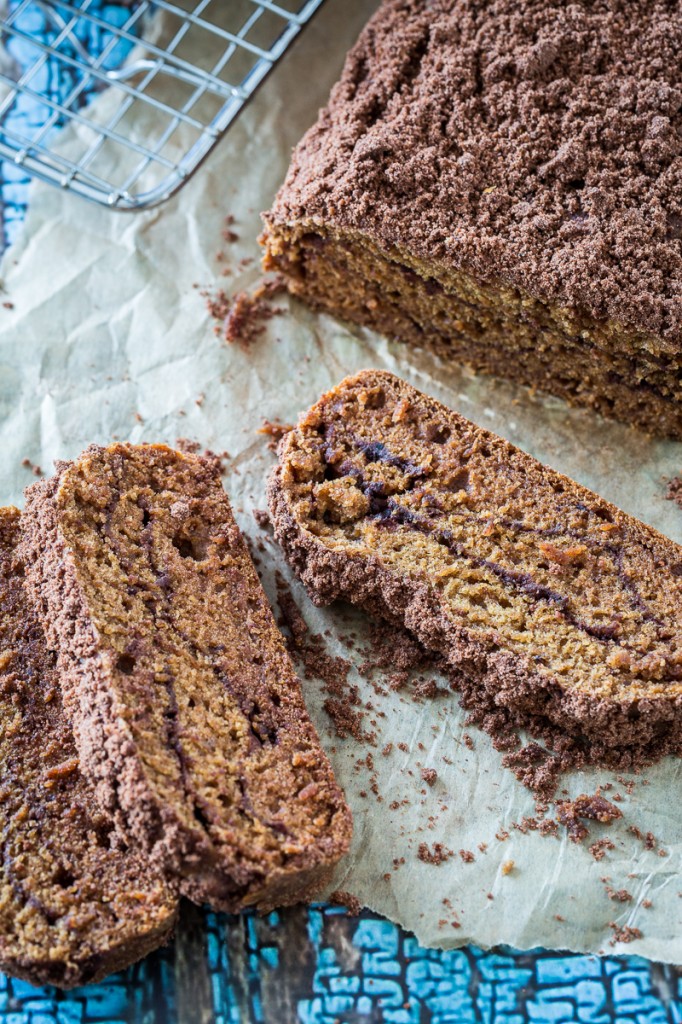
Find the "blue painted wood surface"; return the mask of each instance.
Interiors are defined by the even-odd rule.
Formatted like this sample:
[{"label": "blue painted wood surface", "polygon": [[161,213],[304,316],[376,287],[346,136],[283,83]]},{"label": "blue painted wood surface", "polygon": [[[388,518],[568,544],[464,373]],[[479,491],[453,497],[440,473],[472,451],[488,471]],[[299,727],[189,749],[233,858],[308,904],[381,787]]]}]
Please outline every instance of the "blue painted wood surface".
[{"label": "blue painted wood surface", "polygon": [[[0,1024],[89,1024],[93,1022],[187,1021],[228,1024],[466,1024],[682,1024],[682,983],[675,969],[635,958],[595,957],[548,952],[518,953],[467,948],[447,952],[423,949],[412,936],[370,912],[354,918],[337,907],[296,908],[266,917],[217,915],[185,905],[174,944],[101,984],[63,993],[0,976]],[[5,244],[13,242],[26,210],[29,180],[23,169],[5,161],[0,164],[0,204]],[[73,75],[48,60],[33,84],[50,97],[63,97],[74,85]],[[23,97],[9,113],[9,123],[35,131],[43,123],[48,108]],[[49,38],[51,28],[38,4],[26,7],[21,28],[40,38]],[[120,25],[129,12],[119,4],[93,0],[89,9]],[[105,29],[89,28],[78,37],[93,55],[99,53],[110,39]],[[12,57],[23,67],[36,58],[30,44],[15,40],[8,45]],[[108,59],[111,67],[126,58],[127,46],[117,46]],[[90,100],[92,91],[85,89],[80,101]]]}]

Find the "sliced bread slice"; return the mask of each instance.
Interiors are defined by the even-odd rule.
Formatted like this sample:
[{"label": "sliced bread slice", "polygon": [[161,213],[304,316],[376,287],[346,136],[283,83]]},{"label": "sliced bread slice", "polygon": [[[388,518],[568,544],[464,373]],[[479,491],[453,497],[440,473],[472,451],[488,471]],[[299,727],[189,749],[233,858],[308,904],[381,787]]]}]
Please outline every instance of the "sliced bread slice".
[{"label": "sliced bread slice", "polygon": [[177,878],[183,894],[226,911],[251,905],[263,909],[300,900],[316,891],[350,843],[352,818],[305,708],[301,689],[213,461],[158,445],[91,447],[76,462],[60,464],[56,477],[27,489],[24,534],[28,584],[50,643],[57,651],[62,686],[83,766],[95,781],[100,802],[123,833],[141,844],[158,868]]},{"label": "sliced bread slice", "polygon": [[276,539],[317,603],[341,597],[407,626],[428,649],[444,654],[455,671],[467,705],[483,714],[504,711],[517,723],[566,747],[566,738],[588,758],[626,765],[682,749],[682,547],[590,492],[386,372],[364,371],[328,391],[281,441],[279,462],[268,487]]},{"label": "sliced bread slice", "polygon": [[177,903],[175,895],[144,857],[124,847],[96,802],[93,788],[82,774],[72,734],[63,711],[53,652],[47,649],[44,635],[23,589],[23,567],[15,556],[20,534],[20,512],[13,508],[0,508],[0,826],[2,830],[2,865],[0,869],[0,969],[36,984],[51,984],[66,988],[98,980],[146,955],[169,938],[175,922]]}]

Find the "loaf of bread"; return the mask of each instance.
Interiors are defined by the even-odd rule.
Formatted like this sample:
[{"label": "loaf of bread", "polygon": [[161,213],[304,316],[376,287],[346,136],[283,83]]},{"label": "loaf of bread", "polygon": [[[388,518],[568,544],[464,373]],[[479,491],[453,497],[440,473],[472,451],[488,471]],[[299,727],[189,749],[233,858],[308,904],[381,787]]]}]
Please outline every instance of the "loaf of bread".
[{"label": "loaf of bread", "polygon": [[291,564],[318,603],[343,598],[408,627],[427,648],[445,656],[455,672],[469,707],[493,713],[503,707],[516,724],[565,747],[567,739],[589,759],[628,766],[682,749],[682,548],[587,490],[385,372],[366,371],[347,379],[323,396],[283,439],[268,492],[275,534]]},{"label": "loaf of bread", "polygon": [[36,984],[51,984],[66,988],[99,980],[139,959],[168,939],[175,923],[177,901],[175,895],[144,857],[122,845],[96,801],[93,788],[81,772],[71,730],[64,714],[53,652],[46,647],[43,632],[25,593],[22,566],[16,554],[20,533],[20,513],[14,508],[0,508],[0,823],[4,851],[0,868],[0,969]]},{"label": "loaf of bread", "polygon": [[544,0],[385,0],[350,53],[328,104],[295,151],[287,178],[264,222],[265,266],[283,272],[291,292],[310,304],[421,348],[432,348],[443,358],[541,389],[651,431],[682,439],[682,108],[682,7],[666,0],[558,4]]},{"label": "loaf of bread", "polygon": [[92,447],[74,462],[61,464],[55,477],[27,489],[23,544],[28,588],[51,646],[56,650],[61,683],[83,767],[94,780],[101,804],[124,836],[139,844],[158,869],[176,879],[181,891],[194,900],[232,911],[248,905],[264,909],[306,898],[320,886],[350,844],[351,816],[303,703],[300,686],[212,460],[177,452],[162,445],[114,445],[108,448]]}]

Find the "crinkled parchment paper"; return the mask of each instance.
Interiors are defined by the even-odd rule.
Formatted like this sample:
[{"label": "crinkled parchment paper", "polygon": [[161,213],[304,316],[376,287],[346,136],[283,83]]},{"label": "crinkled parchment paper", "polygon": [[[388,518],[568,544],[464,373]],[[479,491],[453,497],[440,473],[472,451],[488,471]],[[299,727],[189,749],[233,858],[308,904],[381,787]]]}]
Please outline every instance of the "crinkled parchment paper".
[{"label": "crinkled parchment paper", "polygon": [[[265,538],[264,580],[273,601],[275,568],[289,576],[277,549],[252,518],[252,509],[263,508],[265,479],[273,457],[259,428],[264,417],[288,422],[345,374],[369,366],[386,367],[680,541],[682,512],[664,498],[665,480],[682,470],[682,445],[663,443],[501,383],[481,379],[363,331],[354,331],[278,297],[285,309],[247,351],[217,338],[197,285],[249,287],[259,278],[256,264],[221,280],[216,251],[226,250],[229,265],[257,254],[258,212],[267,207],[286,170],[290,148],[314,118],[340,68],[343,55],[375,4],[330,0],[194,179],[166,206],[133,216],[106,211],[44,185],[35,188],[24,238],[4,259],[4,287],[14,310],[0,309],[0,435],[3,501],[21,503],[22,488],[33,479],[21,459],[28,458],[49,471],[53,459],[74,456],[92,440],[169,441],[183,435],[231,456],[225,484],[247,533]],[[407,690],[380,697],[358,676],[362,696],[381,711],[376,748],[337,738],[322,705],[325,695],[314,679],[304,683],[309,706],[353,807],[356,825],[352,852],[333,883],[414,932],[425,945],[509,944],[522,949],[539,945],[583,951],[635,951],[658,960],[682,963],[682,808],[679,801],[680,765],[670,760],[646,771],[629,796],[621,783],[623,820],[608,826],[593,825],[586,845],[514,830],[512,823],[534,813],[534,798],[504,768],[487,735],[471,729],[473,750],[463,742],[464,716],[452,694],[416,703]],[[342,633],[338,609],[316,610],[294,580],[294,594],[313,632]],[[564,784],[572,796],[614,779],[609,773],[596,771],[567,777]],[[422,862],[416,854],[422,843],[442,843],[456,854],[438,866]],[[611,923],[640,929],[643,937],[628,945],[612,944]],[[588,843],[608,835],[616,846],[599,863],[589,854]],[[371,792],[367,770],[354,765],[371,751],[382,801]],[[231,212],[239,240],[228,246],[221,238],[222,218]],[[627,830],[632,825],[657,837],[652,851]],[[630,902],[612,901],[603,879],[632,895]],[[419,766],[437,770],[433,786],[423,784]],[[140,135],[154,131],[154,123],[139,121]],[[475,860],[465,863],[458,850],[472,850]],[[333,651],[355,656],[332,638]],[[354,615],[359,633],[367,628],[361,616]],[[109,96],[96,101],[105,113]]]}]

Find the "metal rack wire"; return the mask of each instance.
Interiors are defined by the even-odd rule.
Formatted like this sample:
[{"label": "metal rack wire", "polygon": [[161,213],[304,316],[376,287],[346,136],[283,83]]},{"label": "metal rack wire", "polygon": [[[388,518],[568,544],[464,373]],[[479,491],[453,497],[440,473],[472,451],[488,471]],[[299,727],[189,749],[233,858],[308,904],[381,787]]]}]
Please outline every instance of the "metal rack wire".
[{"label": "metal rack wire", "polygon": [[[92,0],[10,0],[0,24],[0,38],[10,59],[0,64],[0,157],[47,181],[112,208],[137,211],[158,204],[176,192],[201,163],[323,0],[127,0],[116,5],[118,18],[105,17],[107,10]],[[22,99],[40,107],[43,114],[30,125],[10,116]],[[154,111],[154,137],[139,137],[139,117]],[[85,101],[106,88],[109,101],[95,116]],[[58,129],[72,122],[78,129],[67,151],[61,146]],[[50,68],[67,80],[67,90],[52,91],[46,84]],[[96,31],[104,42],[93,55],[88,47],[89,35]],[[41,33],[31,31],[37,9],[48,31]],[[162,18],[163,33],[150,32]],[[11,63],[16,53],[22,60]]]}]

